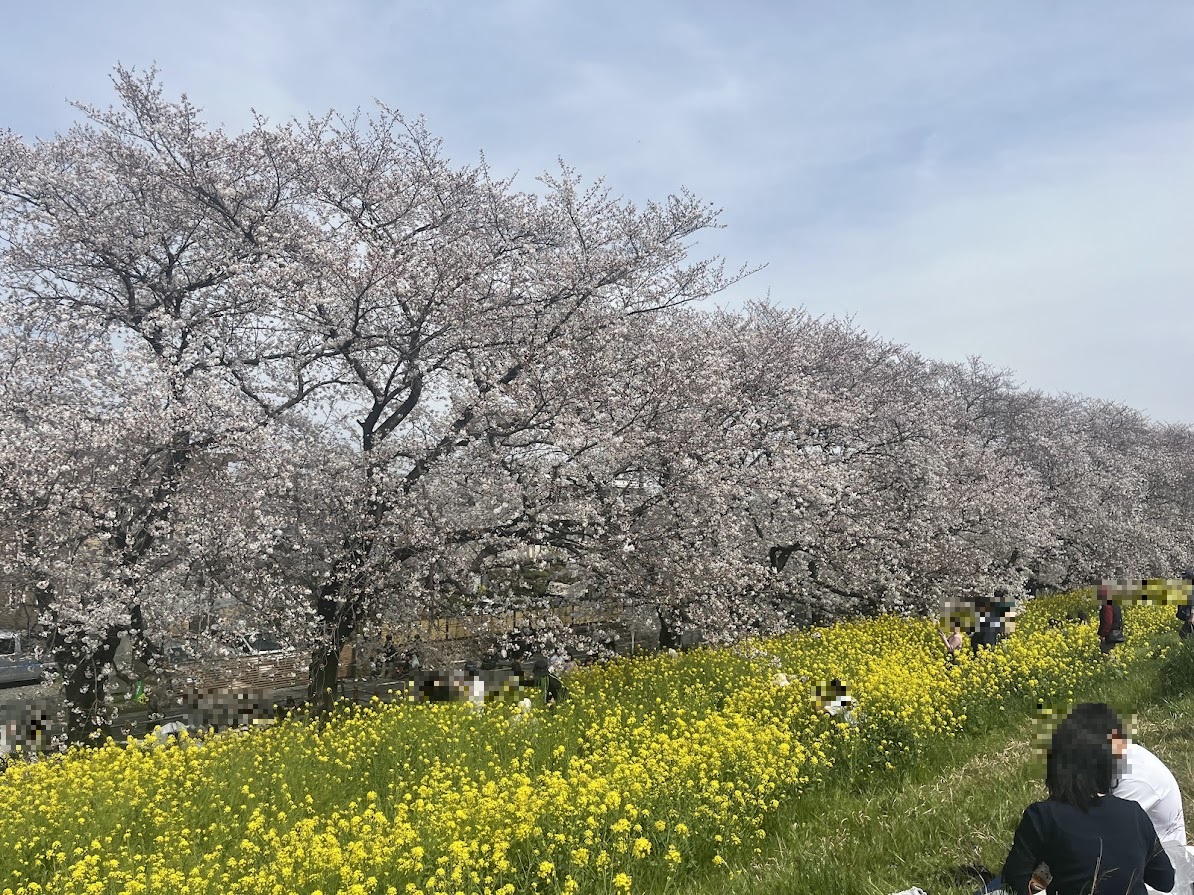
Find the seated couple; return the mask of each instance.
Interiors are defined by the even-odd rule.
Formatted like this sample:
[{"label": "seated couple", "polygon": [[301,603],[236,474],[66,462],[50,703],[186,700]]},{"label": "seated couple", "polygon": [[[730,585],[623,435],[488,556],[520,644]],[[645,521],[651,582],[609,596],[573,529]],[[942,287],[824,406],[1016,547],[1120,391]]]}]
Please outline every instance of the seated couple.
[{"label": "seated couple", "polygon": [[1151,891],[1172,892],[1175,885],[1175,870],[1171,855],[1184,867],[1186,859],[1186,836],[1181,796],[1171,771],[1146,748],[1128,741],[1118,715],[1106,704],[1087,703],[1076,706],[1054,733],[1048,755],[1046,777],[1049,799],[1027,806],[1020,822],[1001,875],[981,892],[1009,891],[1017,895],[1046,892],[1050,895],[1143,895]]}]

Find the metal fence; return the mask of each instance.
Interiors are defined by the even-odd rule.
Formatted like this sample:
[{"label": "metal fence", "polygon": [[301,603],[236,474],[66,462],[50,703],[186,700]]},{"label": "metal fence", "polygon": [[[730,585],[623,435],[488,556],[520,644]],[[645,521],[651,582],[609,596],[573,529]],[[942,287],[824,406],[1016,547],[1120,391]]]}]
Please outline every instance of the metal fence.
[{"label": "metal fence", "polygon": [[546,609],[520,610],[494,615],[463,616],[422,619],[408,626],[383,627],[383,638],[386,633],[394,633],[395,639],[418,638],[425,642],[438,642],[462,640],[486,636],[498,636],[520,628],[541,626],[554,616],[566,627],[616,622],[624,616],[627,606],[615,601],[604,601],[599,603],[574,604]]}]

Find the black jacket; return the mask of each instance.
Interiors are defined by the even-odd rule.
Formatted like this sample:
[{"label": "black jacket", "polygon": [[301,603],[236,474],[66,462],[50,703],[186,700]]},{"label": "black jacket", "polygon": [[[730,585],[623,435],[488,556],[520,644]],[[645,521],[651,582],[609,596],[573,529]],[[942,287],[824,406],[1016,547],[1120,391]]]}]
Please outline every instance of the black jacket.
[{"label": "black jacket", "polygon": [[1108,795],[1102,797],[1086,812],[1065,803],[1049,800],[1033,803],[1024,812],[1003,870],[1005,885],[1016,895],[1027,895],[1031,873],[1042,861],[1048,865],[1053,877],[1047,891],[1052,895],[1091,895],[1093,881],[1097,878],[1097,895],[1146,895],[1145,883],[1162,892],[1170,892],[1174,884],[1174,869],[1160,842],[1150,819],[1138,803]]},{"label": "black jacket", "polygon": [[1002,616],[993,611],[980,614],[976,622],[975,628],[970,639],[972,649],[976,654],[980,647],[995,647],[1004,631],[1005,623]]}]

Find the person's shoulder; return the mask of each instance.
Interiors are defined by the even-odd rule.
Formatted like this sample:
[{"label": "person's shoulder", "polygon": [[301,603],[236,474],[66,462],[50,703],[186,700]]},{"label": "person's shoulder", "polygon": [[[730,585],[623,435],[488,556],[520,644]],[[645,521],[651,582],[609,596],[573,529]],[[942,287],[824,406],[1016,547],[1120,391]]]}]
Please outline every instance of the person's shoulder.
[{"label": "person's shoulder", "polygon": [[1112,794],[1108,794],[1099,801],[1107,810],[1131,817],[1137,821],[1142,820],[1151,826],[1152,822],[1148,817],[1147,813],[1139,802],[1132,798],[1126,798]]},{"label": "person's shoulder", "polygon": [[1039,825],[1053,822],[1057,819],[1059,812],[1063,813],[1067,806],[1063,803],[1048,799],[1032,802],[1025,808],[1022,815],[1025,820],[1031,820]]},{"label": "person's shoulder", "polygon": [[1135,782],[1145,783],[1155,791],[1160,792],[1177,786],[1176,778],[1163,760],[1146,748],[1133,742],[1128,748],[1123,777]]},{"label": "person's shoulder", "polygon": [[1142,766],[1155,765],[1165,766],[1158,756],[1142,745],[1136,742],[1132,742],[1128,744],[1125,757],[1129,763],[1135,760]]}]

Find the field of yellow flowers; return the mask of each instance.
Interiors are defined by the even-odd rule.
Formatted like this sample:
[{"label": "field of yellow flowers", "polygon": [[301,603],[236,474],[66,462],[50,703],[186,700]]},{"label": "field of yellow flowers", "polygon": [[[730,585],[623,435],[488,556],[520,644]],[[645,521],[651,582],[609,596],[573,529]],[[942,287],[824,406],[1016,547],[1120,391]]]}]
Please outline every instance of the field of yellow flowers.
[{"label": "field of yellow flowers", "polygon": [[[1128,641],[1109,656],[1100,654],[1092,625],[1049,623],[1092,596],[1079,594],[1032,601],[1013,636],[994,651],[949,662],[934,623],[889,617],[851,622],[729,648],[630,660],[579,671],[569,679],[570,700],[556,707],[383,704],[344,710],[325,725],[291,719],[268,728],[159,745],[151,738],[138,745],[73,751],[60,759],[13,765],[0,779],[0,890],[4,895],[162,892],[390,895],[661,892],[678,890],[693,874],[732,873],[761,849],[782,804],[837,774],[854,779],[895,771],[941,743],[1044,704],[1061,705],[1108,676],[1128,674],[1135,663],[1156,661],[1174,624],[1172,609],[1153,602],[1125,610]],[[850,720],[826,716],[811,699],[816,683],[843,678],[858,701]]]}]

